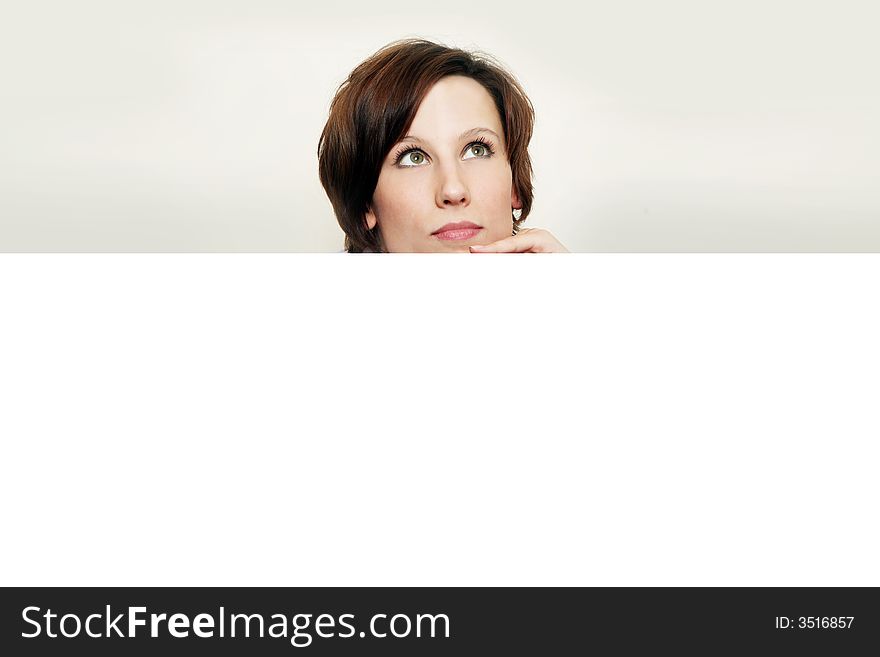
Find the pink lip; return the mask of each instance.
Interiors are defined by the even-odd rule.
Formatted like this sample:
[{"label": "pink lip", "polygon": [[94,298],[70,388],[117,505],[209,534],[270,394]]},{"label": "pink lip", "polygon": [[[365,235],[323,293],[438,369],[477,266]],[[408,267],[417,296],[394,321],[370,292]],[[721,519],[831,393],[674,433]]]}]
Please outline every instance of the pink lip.
[{"label": "pink lip", "polygon": [[478,234],[482,229],[482,227],[471,222],[465,221],[464,222],[448,223],[433,233],[431,234],[441,240],[464,240],[472,238]]}]

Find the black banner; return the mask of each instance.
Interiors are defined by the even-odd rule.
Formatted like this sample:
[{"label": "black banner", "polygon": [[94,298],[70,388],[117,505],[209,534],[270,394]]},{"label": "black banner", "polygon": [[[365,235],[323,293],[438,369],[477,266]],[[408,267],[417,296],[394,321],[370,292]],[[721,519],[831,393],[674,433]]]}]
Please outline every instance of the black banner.
[{"label": "black banner", "polygon": [[880,647],[880,595],[877,588],[8,588],[2,590],[0,655],[103,655],[160,654],[164,656],[210,654],[275,655],[479,655],[638,654],[710,655],[719,653],[797,655],[812,654],[835,655],[875,654]]}]

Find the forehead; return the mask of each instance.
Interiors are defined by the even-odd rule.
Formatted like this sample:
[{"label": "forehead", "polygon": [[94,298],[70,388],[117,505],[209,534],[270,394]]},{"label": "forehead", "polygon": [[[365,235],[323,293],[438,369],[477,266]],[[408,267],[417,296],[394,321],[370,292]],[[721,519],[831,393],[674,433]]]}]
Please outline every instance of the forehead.
[{"label": "forehead", "polygon": [[454,75],[440,79],[428,92],[418,109],[410,130],[412,134],[421,135],[426,137],[430,134],[436,137],[448,137],[457,136],[466,130],[476,127],[484,127],[492,129],[499,135],[503,135],[500,117],[494,101],[488,91],[479,83],[469,77]]}]

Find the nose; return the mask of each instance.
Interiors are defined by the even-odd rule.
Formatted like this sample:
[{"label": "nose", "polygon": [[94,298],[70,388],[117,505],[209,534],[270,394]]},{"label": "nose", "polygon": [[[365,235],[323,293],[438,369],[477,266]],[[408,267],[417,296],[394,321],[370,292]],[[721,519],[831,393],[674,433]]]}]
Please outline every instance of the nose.
[{"label": "nose", "polygon": [[441,178],[438,186],[436,199],[437,207],[444,208],[458,206],[467,206],[470,201],[470,196],[468,187],[460,169],[458,163],[451,163],[439,169]]}]

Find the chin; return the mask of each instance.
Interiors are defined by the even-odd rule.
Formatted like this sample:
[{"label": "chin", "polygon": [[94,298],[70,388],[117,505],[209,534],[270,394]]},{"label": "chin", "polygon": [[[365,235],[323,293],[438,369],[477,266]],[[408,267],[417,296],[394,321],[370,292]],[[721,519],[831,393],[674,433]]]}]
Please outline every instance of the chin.
[{"label": "chin", "polygon": [[462,240],[452,240],[448,241],[433,239],[430,244],[429,249],[431,252],[444,253],[469,252],[469,247],[473,245],[481,245],[490,243],[492,240],[482,236],[476,236],[473,238]]}]

